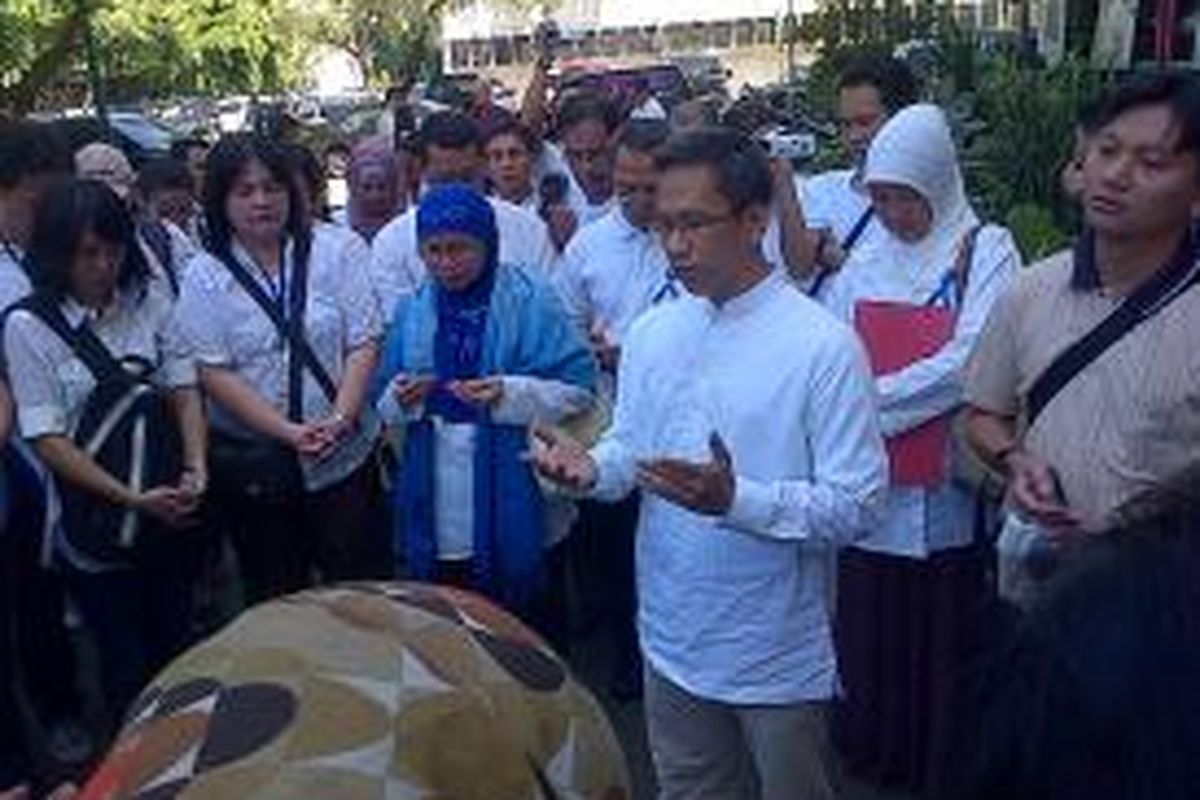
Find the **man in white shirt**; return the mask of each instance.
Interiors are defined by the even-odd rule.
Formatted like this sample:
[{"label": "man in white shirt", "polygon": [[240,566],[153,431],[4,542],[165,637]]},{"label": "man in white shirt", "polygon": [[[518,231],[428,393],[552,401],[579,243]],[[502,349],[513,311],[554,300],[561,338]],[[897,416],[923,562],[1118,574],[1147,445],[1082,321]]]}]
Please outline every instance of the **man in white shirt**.
[{"label": "man in white shirt", "polygon": [[[670,273],[670,262],[653,227],[657,185],[660,175],[654,154],[671,133],[668,124],[659,120],[632,120],[624,127],[617,144],[614,185],[620,206],[580,231],[567,247],[555,279],[569,315],[590,340],[602,369],[599,390],[610,403],[615,397],[615,379],[621,343],[634,321],[651,306],[682,293]],[[598,596],[611,635],[615,662],[610,689],[620,699],[637,697],[641,690],[641,666],[636,643],[633,555],[639,503],[635,493],[618,504],[582,503],[577,537],[595,558],[587,575],[588,594]]]},{"label": "man in white shirt", "polygon": [[[547,477],[599,499],[618,500],[638,485],[644,494],[637,544],[639,628],[646,669],[646,713],[650,743],[663,800],[820,799],[835,796],[827,756],[826,708],[837,688],[837,667],[830,627],[829,584],[836,547],[860,537],[870,524],[886,487],[887,469],[868,366],[853,333],[795,290],[761,255],[761,239],[771,209],[771,176],[762,148],[729,129],[701,129],[673,137],[660,157],[658,225],[676,274],[693,296],[660,305],[638,319],[624,342],[614,425],[590,452],[560,432],[539,428],[532,458]],[[757,794],[747,788],[747,764],[756,774]]]},{"label": "man in white shirt", "polygon": [[[479,129],[473,120],[458,112],[440,112],[427,118],[418,135],[417,143],[423,185],[458,182],[481,185],[484,177],[484,163]],[[425,267],[419,253],[416,234],[416,205],[380,230],[371,244],[371,277],[386,318],[390,320],[396,302],[401,295],[413,292],[426,277]],[[557,256],[545,224],[536,214],[493,196],[490,201],[495,211],[500,234],[500,261],[549,275]]]},{"label": "man in white shirt", "polygon": [[[875,232],[878,224],[874,221],[869,197],[861,183],[861,173],[868,149],[875,135],[892,115],[919,99],[919,83],[906,63],[896,58],[865,57],[850,64],[840,77],[837,114],[843,148],[852,158],[851,167],[817,174],[804,180],[799,190],[805,227],[818,238],[812,251],[819,268],[836,269],[850,251]],[[787,237],[796,233],[785,228],[782,235],[786,246]]]},{"label": "man in white shirt", "polygon": [[[655,158],[655,150],[665,142],[671,130],[664,121],[639,120],[628,123],[618,141],[614,184],[620,205],[580,232],[567,247],[555,279],[568,312],[593,343],[603,370],[615,377],[620,344],[633,322],[649,307],[662,300],[676,297],[680,292],[672,276],[669,260],[654,229],[656,189],[660,174]],[[609,401],[615,396],[610,382],[607,387]]]},{"label": "man in white shirt", "polygon": [[569,179],[564,171],[539,173],[536,169],[543,146],[509,111],[497,110],[483,126],[481,137],[487,165],[487,184],[491,194],[516,205],[544,219],[557,249],[561,251],[578,227],[577,219],[569,201]]},{"label": "man in white shirt", "polygon": [[569,197],[582,201],[579,206],[573,207],[580,225],[585,225],[601,217],[617,204],[613,189],[613,156],[614,136],[619,126],[617,110],[606,96],[591,90],[575,90],[565,96],[558,109],[556,121],[558,141],[573,184]]}]

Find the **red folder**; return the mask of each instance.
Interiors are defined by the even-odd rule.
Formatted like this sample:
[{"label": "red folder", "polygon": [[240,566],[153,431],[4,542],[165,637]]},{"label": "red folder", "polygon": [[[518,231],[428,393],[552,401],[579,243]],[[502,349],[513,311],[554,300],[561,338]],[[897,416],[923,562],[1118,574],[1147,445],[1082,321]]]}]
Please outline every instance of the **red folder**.
[{"label": "red folder", "polygon": [[[920,360],[936,354],[953,336],[956,320],[955,312],[946,308],[879,301],[859,301],[855,307],[855,327],[866,346],[873,373],[878,376],[894,373]],[[947,449],[951,426],[951,415],[944,415],[888,439],[886,443],[892,484],[910,486],[935,486],[945,481],[947,470]]]}]

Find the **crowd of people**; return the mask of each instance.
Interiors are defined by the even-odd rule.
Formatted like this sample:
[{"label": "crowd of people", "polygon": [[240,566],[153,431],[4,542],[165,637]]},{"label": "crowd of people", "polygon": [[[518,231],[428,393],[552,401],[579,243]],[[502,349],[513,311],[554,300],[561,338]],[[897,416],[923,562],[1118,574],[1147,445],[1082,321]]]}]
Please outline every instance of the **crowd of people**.
[{"label": "crowd of people", "polygon": [[580,595],[602,609],[617,699],[642,698],[658,789],[664,800],[818,800],[839,795],[842,773],[935,798],[1183,798],[1200,796],[1200,704],[1196,467],[1200,453],[1200,81],[1174,72],[1135,75],[1113,84],[1081,117],[1075,157],[1062,176],[1086,223],[1074,248],[1026,268],[1011,232],[975,211],[946,113],[926,101],[902,61],[865,58],[840,76],[838,106],[846,168],[802,178],[758,142],[770,113],[736,104],[720,119],[693,103],[621,118],[605,95],[584,89],[547,102],[544,74],[535,75],[520,114],[492,107],[433,113],[410,136],[370,137],[349,149],[346,206],[331,210],[321,161],[302,145],[252,132],[192,141],[134,168],[122,152],[99,141],[69,154],[48,130],[26,121],[0,125],[0,304],[5,310],[0,411],[4,526],[0,538],[0,797],[26,797],[37,748],[83,763],[97,746],[83,727],[72,628],[94,641],[108,725],[116,724],[152,675],[201,636],[198,609],[230,551],[246,608],[320,584],[401,577],[477,591],[504,606],[565,654]]}]

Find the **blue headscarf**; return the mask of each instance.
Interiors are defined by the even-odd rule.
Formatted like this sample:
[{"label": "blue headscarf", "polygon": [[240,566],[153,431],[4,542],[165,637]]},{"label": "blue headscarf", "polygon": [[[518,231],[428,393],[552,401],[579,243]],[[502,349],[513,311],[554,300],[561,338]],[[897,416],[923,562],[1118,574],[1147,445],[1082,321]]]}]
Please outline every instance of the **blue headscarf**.
[{"label": "blue headscarf", "polygon": [[432,188],[421,200],[416,219],[418,242],[422,245],[432,236],[450,233],[470,236],[482,244],[485,252],[485,263],[479,278],[468,287],[455,292],[435,284],[437,323],[434,345],[435,369],[438,385],[429,400],[429,410],[452,422],[480,422],[480,410],[459,399],[444,388],[444,382],[479,377],[484,338],[498,259],[498,230],[492,205],[480,192],[467,184],[447,184]]}]

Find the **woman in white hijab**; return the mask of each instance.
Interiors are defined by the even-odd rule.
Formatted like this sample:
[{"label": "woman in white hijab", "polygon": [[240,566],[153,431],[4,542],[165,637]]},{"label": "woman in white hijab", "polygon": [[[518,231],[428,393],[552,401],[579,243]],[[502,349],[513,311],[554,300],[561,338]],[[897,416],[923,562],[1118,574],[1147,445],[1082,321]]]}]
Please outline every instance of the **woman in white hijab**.
[{"label": "woman in white hijab", "polygon": [[992,307],[1014,276],[1021,257],[1008,230],[981,223],[967,200],[953,140],[942,110],[922,103],[895,114],[872,142],[866,161],[863,179],[884,232],[853,252],[824,299],[829,309],[859,330],[875,368],[883,431],[889,442],[893,484],[877,530],[841,554],[838,599],[838,646],[846,697],[838,723],[839,742],[850,771],[916,792],[935,787],[949,719],[956,702],[952,691],[958,666],[965,663],[976,637],[983,580],[978,548],[974,546],[974,497],[951,478],[949,416],[962,404],[964,367]]}]

